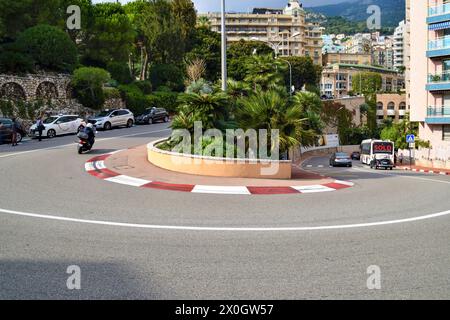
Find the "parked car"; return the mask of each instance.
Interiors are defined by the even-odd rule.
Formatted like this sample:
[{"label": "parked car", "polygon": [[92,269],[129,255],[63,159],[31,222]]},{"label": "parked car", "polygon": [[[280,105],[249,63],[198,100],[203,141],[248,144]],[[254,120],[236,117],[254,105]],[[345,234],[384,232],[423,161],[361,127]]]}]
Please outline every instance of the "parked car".
[{"label": "parked car", "polygon": [[[78,132],[82,126],[83,119],[77,115],[60,115],[58,116],[51,116],[43,120],[43,124],[45,128],[42,132],[43,137],[53,138],[57,136],[57,135],[74,134]],[[39,133],[36,124],[33,124],[30,128],[30,137],[36,138]]]},{"label": "parked car", "polygon": [[136,123],[141,124],[151,124],[158,121],[168,122],[169,120],[169,115],[167,111],[163,108],[148,108],[143,114],[136,117]]},{"label": "parked car", "polygon": [[330,166],[334,166],[332,167],[339,166],[343,166],[352,167],[352,161],[350,155],[346,153],[341,153],[337,152],[339,153],[333,153],[330,159]]},{"label": "parked car", "polygon": [[[13,122],[11,119],[5,118],[0,118],[0,143],[3,142],[11,142],[12,140],[12,128]],[[26,132],[24,131],[22,127],[19,127],[17,131],[17,142],[21,142],[24,136],[26,136]]]},{"label": "parked car", "polygon": [[355,151],[355,153],[354,151],[351,155],[351,159],[354,160],[360,160],[361,156],[360,152]]},{"label": "parked car", "polygon": [[113,110],[106,110],[101,112],[97,115],[88,119],[88,122],[93,124],[97,129],[109,130],[115,127],[120,127],[122,126],[131,127],[134,125],[135,121],[133,113],[127,109],[115,109]]}]

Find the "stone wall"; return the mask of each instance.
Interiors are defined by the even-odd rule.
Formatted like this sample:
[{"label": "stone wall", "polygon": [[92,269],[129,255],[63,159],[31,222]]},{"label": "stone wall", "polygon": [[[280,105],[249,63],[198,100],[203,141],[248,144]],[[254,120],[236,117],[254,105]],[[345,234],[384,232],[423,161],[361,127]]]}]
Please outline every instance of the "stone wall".
[{"label": "stone wall", "polygon": [[[38,113],[50,115],[51,114],[76,114],[86,116],[94,114],[96,111],[84,107],[77,100],[72,98],[71,76],[66,74],[30,74],[21,76],[13,75],[0,74],[0,99],[16,101],[20,100],[28,102],[32,102],[40,100],[45,104]],[[105,109],[120,108],[125,108],[125,103],[120,99],[111,99],[106,101],[104,107]]]}]

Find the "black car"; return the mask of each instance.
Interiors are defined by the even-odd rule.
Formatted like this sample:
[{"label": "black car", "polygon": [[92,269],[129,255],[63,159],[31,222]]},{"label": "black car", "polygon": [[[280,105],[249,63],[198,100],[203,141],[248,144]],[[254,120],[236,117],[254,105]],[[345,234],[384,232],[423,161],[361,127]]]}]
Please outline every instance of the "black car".
[{"label": "black car", "polygon": [[[12,140],[12,128],[13,122],[11,119],[5,118],[0,118],[0,143],[7,142],[11,142]],[[21,142],[23,137],[27,134],[26,133],[23,129],[23,128],[19,126],[17,130],[17,142]]]},{"label": "black car", "polygon": [[355,153],[354,151],[351,155],[351,159],[354,160],[360,160],[361,156],[360,152],[355,151]]},{"label": "black car", "polygon": [[374,169],[384,168],[385,170],[390,169],[388,170],[393,170],[394,164],[390,159],[376,159],[371,161],[370,166],[371,169],[376,168]]},{"label": "black car", "polygon": [[136,117],[136,123],[139,124],[151,124],[158,121],[167,122],[169,121],[169,115],[167,111],[163,108],[151,108],[146,110],[143,114]]},{"label": "black car", "polygon": [[339,166],[343,166],[352,167],[352,161],[349,155],[346,153],[336,152],[338,153],[333,153],[330,159],[330,166],[334,166],[332,167]]}]

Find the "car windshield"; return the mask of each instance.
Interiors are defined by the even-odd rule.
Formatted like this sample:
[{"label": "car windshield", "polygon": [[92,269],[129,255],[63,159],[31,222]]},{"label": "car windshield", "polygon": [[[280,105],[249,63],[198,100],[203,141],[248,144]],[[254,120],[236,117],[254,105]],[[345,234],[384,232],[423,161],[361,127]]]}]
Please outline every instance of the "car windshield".
[{"label": "car windshield", "polygon": [[145,113],[143,114],[149,114],[153,112],[154,111],[156,111],[156,109],[149,109],[145,110]]},{"label": "car windshield", "polygon": [[45,124],[50,124],[54,122],[54,121],[58,119],[58,117],[48,117],[50,118],[46,118],[43,122]]},{"label": "car windshield", "polygon": [[348,158],[349,156],[348,154],[344,153],[336,153],[336,157],[339,158]]},{"label": "car windshield", "polygon": [[95,116],[97,117],[105,117],[109,115],[110,113],[110,111],[104,111],[100,112],[100,113]]}]

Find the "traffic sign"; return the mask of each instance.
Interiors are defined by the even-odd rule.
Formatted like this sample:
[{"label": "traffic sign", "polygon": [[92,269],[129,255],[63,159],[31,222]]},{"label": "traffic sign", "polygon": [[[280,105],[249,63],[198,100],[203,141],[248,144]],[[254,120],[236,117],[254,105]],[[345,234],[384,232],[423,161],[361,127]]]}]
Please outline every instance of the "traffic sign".
[{"label": "traffic sign", "polygon": [[406,137],[406,142],[409,143],[414,143],[415,141],[415,135],[413,134],[408,134]]}]

